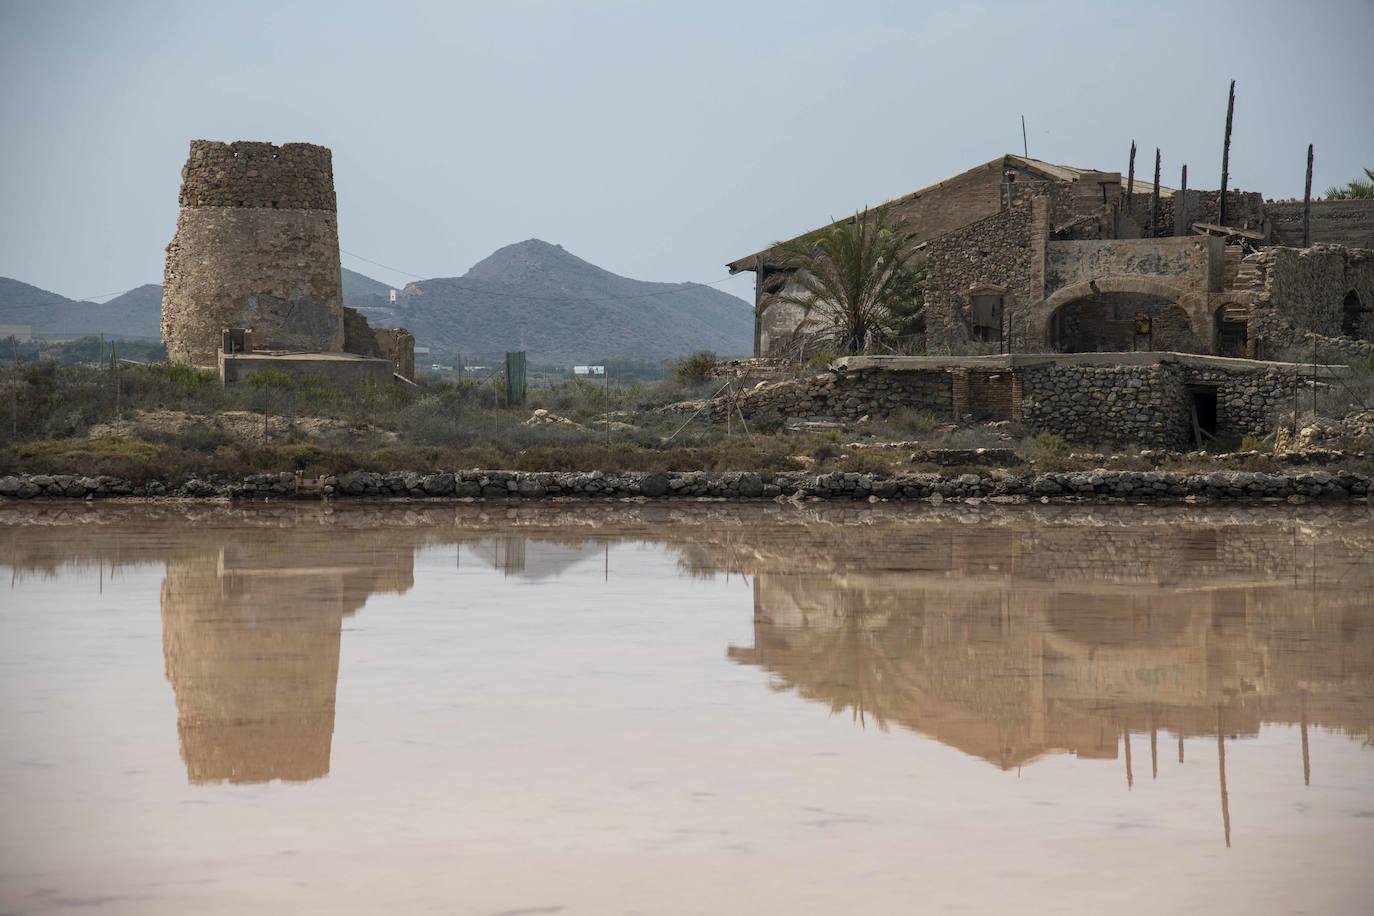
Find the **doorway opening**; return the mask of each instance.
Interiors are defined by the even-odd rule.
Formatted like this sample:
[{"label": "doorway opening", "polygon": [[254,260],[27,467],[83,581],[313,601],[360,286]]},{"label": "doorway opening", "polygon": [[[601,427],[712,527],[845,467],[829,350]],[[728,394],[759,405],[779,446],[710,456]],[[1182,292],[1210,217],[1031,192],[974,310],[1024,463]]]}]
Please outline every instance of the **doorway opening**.
[{"label": "doorway opening", "polygon": [[1200,450],[1206,449],[1207,444],[1217,441],[1218,417],[1218,395],[1216,386],[1193,386],[1188,389],[1193,436],[1196,447]]}]

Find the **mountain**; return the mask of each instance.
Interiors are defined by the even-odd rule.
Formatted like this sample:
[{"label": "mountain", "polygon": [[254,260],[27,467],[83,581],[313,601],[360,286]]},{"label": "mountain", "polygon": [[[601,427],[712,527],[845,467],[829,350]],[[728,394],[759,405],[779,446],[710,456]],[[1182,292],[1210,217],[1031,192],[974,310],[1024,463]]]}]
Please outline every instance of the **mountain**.
[{"label": "mountain", "polygon": [[545,241],[533,239],[501,248],[457,278],[441,278],[410,283],[400,292],[395,307],[383,302],[360,308],[374,326],[400,325],[414,333],[418,343],[438,351],[490,355],[524,348],[532,362],[570,364],[611,356],[656,361],[708,348],[726,356],[752,352],[752,307],[745,301],[707,286],[640,281],[613,274]]},{"label": "mountain", "polygon": [[162,288],[154,283],[141,286],[103,303],[72,300],[55,293],[9,278],[0,278],[0,324],[30,325],[35,335],[53,338],[64,338],[103,334],[113,337],[159,339]]},{"label": "mountain", "polygon": [[[459,277],[417,281],[400,290],[396,304],[389,303],[389,285],[348,269],[342,270],[343,303],[360,311],[374,327],[402,326],[414,333],[418,343],[439,353],[490,356],[524,347],[532,362],[572,364],[610,357],[655,361],[709,348],[722,355],[743,355],[752,352],[752,307],[745,301],[707,286],[641,281],[618,276],[544,241],[533,239],[501,248]],[[162,286],[148,283],[101,304],[73,300],[15,280],[0,278],[0,324],[31,324],[36,335],[62,339],[92,334],[156,339],[160,332]]]},{"label": "mountain", "polygon": [[350,298],[368,298],[375,297],[383,301],[387,300],[389,292],[393,287],[369,277],[346,268],[342,268],[342,290],[346,305]]}]

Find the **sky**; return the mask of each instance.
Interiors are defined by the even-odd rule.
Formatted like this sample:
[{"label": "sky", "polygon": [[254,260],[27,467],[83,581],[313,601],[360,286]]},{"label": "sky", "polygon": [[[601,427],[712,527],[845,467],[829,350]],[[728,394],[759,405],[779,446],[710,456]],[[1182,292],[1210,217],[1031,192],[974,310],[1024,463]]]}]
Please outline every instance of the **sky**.
[{"label": "sky", "polygon": [[1166,185],[1187,162],[1190,188],[1218,186],[1227,80],[1238,80],[1231,185],[1277,198],[1301,197],[1307,142],[1316,144],[1315,189],[1346,182],[1374,164],[1374,0],[1207,2],[890,2],[543,0],[464,2],[188,2],[0,2],[0,274],[77,298],[102,298],[162,278],[164,251],[175,229],[180,171],[192,138],[314,142],[333,149],[343,265],[398,286],[418,277],[456,276],[500,246],[537,236],[618,274],[646,280],[708,283],[751,299],[752,274],[728,279],[724,263],[863,207],[897,196],[1022,147],[1023,114],[1032,157],[1124,173],[1132,139],[1141,147],[1138,172],[1148,174],[1155,146],[1161,147]]}]

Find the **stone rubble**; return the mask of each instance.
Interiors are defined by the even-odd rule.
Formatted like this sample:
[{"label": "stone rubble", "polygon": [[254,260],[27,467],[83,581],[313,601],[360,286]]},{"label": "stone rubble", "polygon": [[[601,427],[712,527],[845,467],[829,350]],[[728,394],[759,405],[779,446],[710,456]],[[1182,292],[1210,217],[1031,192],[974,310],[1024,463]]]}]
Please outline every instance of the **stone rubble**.
[{"label": "stone rubble", "polygon": [[137,498],[246,499],[440,498],[522,500],[569,498],[590,499],[685,498],[728,500],[766,499],[883,500],[946,499],[990,499],[1013,502],[1030,499],[1227,500],[1372,500],[1374,475],[1317,469],[1272,473],[1230,470],[1203,472],[1111,470],[1016,473],[1001,469],[986,469],[978,473],[907,473],[885,476],[854,472],[761,474],[752,472],[671,472],[667,473],[537,472],[474,470],[435,473],[355,471],[318,478],[305,478],[292,473],[255,474],[237,480],[194,478],[178,485],[155,481],[142,485],[111,476],[24,475],[0,477],[0,500]]}]

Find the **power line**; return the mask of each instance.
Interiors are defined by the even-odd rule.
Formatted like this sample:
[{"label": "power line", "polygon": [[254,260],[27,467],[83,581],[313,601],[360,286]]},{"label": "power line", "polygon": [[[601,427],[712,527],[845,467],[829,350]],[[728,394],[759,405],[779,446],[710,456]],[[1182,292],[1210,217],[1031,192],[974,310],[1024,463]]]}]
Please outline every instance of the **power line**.
[{"label": "power line", "polygon": [[682,287],[654,292],[629,295],[599,297],[537,296],[509,292],[476,286],[464,286],[461,278],[429,278],[384,264],[340,248],[341,253],[381,268],[419,280],[442,279],[447,283],[459,285],[457,288],[488,295],[532,301],[563,302],[588,302],[632,300],[684,293],[705,287],[715,287],[731,279],[729,275],[708,283],[689,283]]}]

